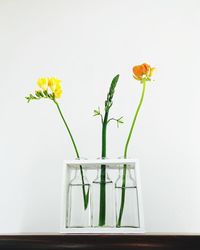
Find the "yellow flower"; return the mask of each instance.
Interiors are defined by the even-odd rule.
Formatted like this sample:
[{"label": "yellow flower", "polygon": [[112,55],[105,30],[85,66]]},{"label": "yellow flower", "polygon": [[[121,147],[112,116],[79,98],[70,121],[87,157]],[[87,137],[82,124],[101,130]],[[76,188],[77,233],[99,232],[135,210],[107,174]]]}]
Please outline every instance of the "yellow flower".
[{"label": "yellow flower", "polygon": [[43,78],[39,78],[37,82],[37,85],[44,91],[48,89],[48,78],[47,78],[41,77]]},{"label": "yellow flower", "polygon": [[61,80],[58,79],[54,77],[50,77],[52,78],[49,78],[48,85],[51,90],[54,94],[56,98],[60,98],[62,94],[62,88],[60,82],[61,84]]}]

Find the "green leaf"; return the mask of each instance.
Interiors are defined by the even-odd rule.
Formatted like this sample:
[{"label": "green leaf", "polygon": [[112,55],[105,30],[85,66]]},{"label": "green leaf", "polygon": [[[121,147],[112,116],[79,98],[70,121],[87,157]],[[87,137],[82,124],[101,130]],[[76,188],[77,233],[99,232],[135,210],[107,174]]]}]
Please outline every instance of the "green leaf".
[{"label": "green leaf", "polygon": [[93,112],[94,112],[93,116],[97,116],[101,115],[100,109],[99,106],[97,110],[96,108]]},{"label": "green leaf", "polygon": [[122,119],[124,117],[121,117],[117,119],[117,127],[119,127],[119,125],[124,123]]},{"label": "green leaf", "polygon": [[119,123],[124,123],[124,122],[123,119],[122,121],[123,117],[120,117],[118,120]]}]

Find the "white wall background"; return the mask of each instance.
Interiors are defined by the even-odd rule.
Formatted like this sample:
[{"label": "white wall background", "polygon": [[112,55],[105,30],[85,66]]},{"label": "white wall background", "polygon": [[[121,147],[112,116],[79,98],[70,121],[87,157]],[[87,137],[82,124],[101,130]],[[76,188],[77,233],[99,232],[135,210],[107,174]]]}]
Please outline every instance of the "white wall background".
[{"label": "white wall background", "polygon": [[147,62],[158,68],[155,84],[149,84],[142,109],[134,132],[128,156],[140,158],[146,232],[183,232],[196,233],[200,232],[200,153],[199,117],[200,97],[199,67],[200,49],[200,1],[196,0],[114,0],[0,0],[0,233],[31,232],[59,232],[60,192],[62,165],[64,159],[74,158],[74,153],[63,125],[53,103],[45,101],[26,103],[24,96],[34,91],[37,78],[41,76],[56,76],[63,80],[64,93],[60,103],[75,136],[82,156],[93,159],[100,155],[100,121],[92,117],[93,108],[103,104],[111,79],[115,74],[120,73],[120,79],[116,92],[112,113],[118,116],[123,115],[126,123],[118,130],[114,124],[110,126],[108,140],[108,157],[117,157],[122,155],[124,144],[135,109],[141,93],[141,85],[132,78],[131,69],[133,65]]}]

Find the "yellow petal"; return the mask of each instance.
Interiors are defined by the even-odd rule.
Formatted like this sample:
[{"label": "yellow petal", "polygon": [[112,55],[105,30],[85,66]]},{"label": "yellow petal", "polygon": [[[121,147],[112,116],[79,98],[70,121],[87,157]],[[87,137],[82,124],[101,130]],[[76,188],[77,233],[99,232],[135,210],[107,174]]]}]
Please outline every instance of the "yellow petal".
[{"label": "yellow petal", "polygon": [[48,78],[39,78],[37,82],[37,85],[43,90],[47,90],[48,88]]},{"label": "yellow petal", "polygon": [[156,68],[151,68],[150,71],[149,75],[150,77],[154,75],[156,70]]},{"label": "yellow petal", "polygon": [[62,94],[62,89],[61,88],[57,89],[54,93],[56,98],[60,98]]},{"label": "yellow petal", "polygon": [[48,85],[53,93],[58,89],[61,88],[61,84],[59,83],[62,81],[54,77],[50,77],[52,78],[49,78]]}]

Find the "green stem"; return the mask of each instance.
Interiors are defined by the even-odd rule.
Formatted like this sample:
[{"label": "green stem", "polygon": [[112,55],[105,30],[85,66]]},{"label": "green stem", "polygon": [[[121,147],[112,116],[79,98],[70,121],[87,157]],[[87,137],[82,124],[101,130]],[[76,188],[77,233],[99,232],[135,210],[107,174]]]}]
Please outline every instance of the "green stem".
[{"label": "green stem", "polygon": [[[101,165],[101,174],[100,179],[101,177],[100,186],[100,201],[99,218],[99,226],[101,226],[105,225],[106,211],[106,188],[105,190],[106,184],[106,165]],[[106,134],[108,119],[108,112],[106,112],[103,120],[102,133],[102,159],[106,157]]]},{"label": "green stem", "polygon": [[146,88],[146,82],[144,82],[143,85],[142,94],[140,99],[139,104],[136,111],[131,127],[126,143],[124,153],[124,158],[128,157],[127,156],[127,153],[128,147],[130,140],[133,130],[134,127],[136,122],[137,117],[141,107],[143,101]]},{"label": "green stem", "polygon": [[[139,112],[143,101],[146,88],[146,82],[143,82],[143,88],[141,97],[135,114],[128,136],[125,146],[124,154],[124,158],[127,158],[127,153],[130,140],[132,134],[137,118]],[[121,226],[121,222],[124,208],[125,200],[125,194],[126,188],[125,190],[126,184],[126,175],[127,167],[128,166],[124,165],[123,170],[122,184],[122,188],[120,210],[118,219],[117,223],[117,227],[119,227]]]},{"label": "green stem", "polygon": [[[102,155],[101,153],[102,158],[105,158],[106,156],[106,132],[107,128],[109,111],[113,103],[112,101],[114,94],[116,85],[118,81],[119,77],[119,75],[116,75],[113,79],[110,86],[109,91],[107,95],[107,98],[105,102],[105,113],[104,118],[102,121]],[[100,186],[100,194],[99,221],[99,226],[104,226],[106,221],[106,165],[102,163],[101,167]]]},{"label": "green stem", "polygon": [[[63,121],[68,132],[74,148],[77,158],[79,159],[80,157],[77,147],[71,132],[69,127],[63,115],[58,103],[54,98],[53,101],[56,105],[60,115]],[[89,197],[89,188],[87,194],[86,193],[84,181],[84,177],[83,170],[82,166],[80,164],[80,168],[82,183],[83,194],[84,204],[84,208],[87,209]]]},{"label": "green stem", "polygon": [[121,198],[121,202],[119,215],[117,223],[117,227],[120,227],[121,225],[122,216],[124,208],[125,200],[125,192],[126,180],[126,176],[127,166],[128,165],[124,164],[123,171],[122,183]]}]

